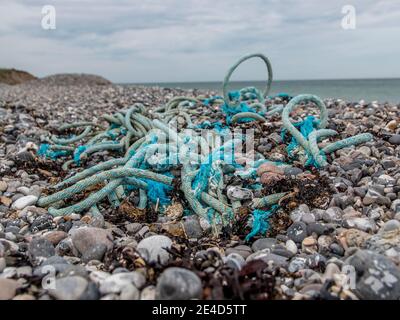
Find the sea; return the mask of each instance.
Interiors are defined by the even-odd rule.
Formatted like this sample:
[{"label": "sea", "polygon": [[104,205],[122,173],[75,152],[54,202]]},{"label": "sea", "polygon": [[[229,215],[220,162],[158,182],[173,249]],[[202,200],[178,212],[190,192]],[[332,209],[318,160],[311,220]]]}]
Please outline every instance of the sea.
[{"label": "sea", "polygon": [[[314,94],[324,99],[329,98],[341,99],[352,102],[358,102],[362,100],[369,102],[377,101],[381,103],[386,102],[400,104],[400,79],[355,79],[333,80],[282,80],[273,81],[271,88],[270,95],[275,95],[281,93],[286,93],[292,96],[305,93]],[[222,89],[222,82],[175,82],[165,83],[160,83],[142,83],[134,85],[155,86],[170,88],[193,89],[212,90],[221,93]],[[236,81],[230,83],[230,89],[235,90],[250,86],[254,86],[260,89],[265,88],[265,82],[261,81]]]}]

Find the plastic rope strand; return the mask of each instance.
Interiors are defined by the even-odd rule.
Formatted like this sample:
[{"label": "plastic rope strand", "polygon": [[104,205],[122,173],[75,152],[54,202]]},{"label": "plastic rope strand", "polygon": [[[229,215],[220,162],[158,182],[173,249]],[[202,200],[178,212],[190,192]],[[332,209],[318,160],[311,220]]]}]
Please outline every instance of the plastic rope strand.
[{"label": "plastic rope strand", "polygon": [[304,95],[299,95],[294,98],[287,104],[282,113],[282,119],[283,125],[286,129],[297,141],[305,150],[309,151],[309,147],[307,139],[306,139],[292,123],[290,119],[290,114],[299,103],[304,102],[314,102],[320,110],[320,120],[318,124],[318,128],[321,129],[325,128],[327,124],[327,112],[326,107],[323,101],[318,97],[313,95],[307,94],[302,94]]},{"label": "plastic rope strand", "polygon": [[246,119],[250,118],[256,121],[265,122],[267,122],[267,120],[262,116],[256,113],[248,112],[241,112],[243,113],[238,113],[232,116],[231,123],[234,124],[240,120],[241,119]]},{"label": "plastic rope strand", "polygon": [[309,139],[309,149],[312,156],[318,167],[323,167],[327,165],[328,163],[325,158],[323,151],[321,155],[321,152],[318,146],[318,138],[333,136],[338,134],[335,130],[325,129],[322,129],[311,132],[308,137]]},{"label": "plastic rope strand", "polygon": [[373,135],[369,133],[364,133],[358,135],[341,140],[333,143],[329,145],[322,149],[323,152],[327,153],[331,153],[343,148],[364,143],[372,140],[373,139]]},{"label": "plastic rope strand", "polygon": [[238,104],[236,103],[232,103],[231,97],[229,97],[228,91],[228,87],[230,79],[233,73],[239,65],[243,63],[245,61],[254,58],[261,58],[265,63],[267,67],[268,73],[268,78],[266,87],[261,96],[263,100],[259,102],[263,102],[265,97],[268,96],[270,89],[273,77],[272,67],[270,62],[268,58],[264,55],[260,53],[255,53],[257,54],[253,54],[247,55],[243,57],[232,66],[228,71],[224,79],[223,84],[223,95],[225,103],[230,107],[234,107]]}]

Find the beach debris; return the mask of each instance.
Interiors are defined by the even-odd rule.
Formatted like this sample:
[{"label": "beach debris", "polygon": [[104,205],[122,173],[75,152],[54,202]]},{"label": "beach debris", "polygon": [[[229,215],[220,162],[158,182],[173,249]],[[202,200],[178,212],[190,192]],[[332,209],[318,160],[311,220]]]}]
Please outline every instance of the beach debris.
[{"label": "beach debris", "polygon": [[[53,135],[38,148],[38,156],[54,159],[70,157],[61,167],[66,172],[71,166],[80,167],[95,153],[112,152],[116,157],[82,170],[56,184],[52,193],[39,198],[38,205],[48,208],[49,213],[54,216],[61,216],[88,211],[100,213],[97,207],[106,198],[113,208],[119,208],[125,214],[139,218],[148,207],[155,207],[155,212],[179,219],[184,211],[188,214],[196,214],[204,231],[210,232],[217,237],[225,230],[231,228],[239,218],[240,207],[248,207],[252,213],[248,215],[248,224],[251,229],[245,240],[268,231],[270,217],[278,210],[282,200],[292,197],[296,190],[253,196],[253,190],[261,190],[265,187],[287,179],[285,174],[293,165],[293,161],[300,161],[301,166],[318,169],[328,165],[327,155],[340,149],[368,142],[374,137],[369,133],[364,133],[331,143],[320,148],[318,144],[320,140],[338,135],[337,131],[326,128],[328,124],[328,114],[324,102],[315,95],[299,95],[291,99],[286,106],[280,105],[265,107],[272,81],[272,66],[264,54],[252,54],[242,58],[229,69],[223,84],[223,96],[204,97],[174,97],[166,104],[150,112],[140,102],[116,113],[102,116],[109,126],[105,129],[95,122],[77,122],[63,125],[58,131],[68,133],[62,137]],[[247,143],[248,137],[237,138],[229,133],[238,125],[258,122],[267,123],[280,112],[282,116],[282,141],[289,133],[292,137],[286,150],[288,162],[267,160],[260,152],[255,154],[257,160],[247,161],[243,164],[238,163],[237,150]],[[230,76],[241,63],[252,58],[260,58],[265,62],[268,72],[268,81],[263,93],[253,86],[237,91],[228,91]],[[192,115],[198,106],[216,108],[226,117],[217,122],[193,123]],[[313,103],[321,110],[319,119],[309,114],[304,120],[293,124],[289,116],[298,104]],[[185,203],[184,209],[171,207],[173,194],[182,193]],[[138,197],[137,211],[125,200],[133,193]],[[196,132],[207,127],[209,135],[209,140]],[[230,186],[225,182],[237,178],[239,185]]]}]

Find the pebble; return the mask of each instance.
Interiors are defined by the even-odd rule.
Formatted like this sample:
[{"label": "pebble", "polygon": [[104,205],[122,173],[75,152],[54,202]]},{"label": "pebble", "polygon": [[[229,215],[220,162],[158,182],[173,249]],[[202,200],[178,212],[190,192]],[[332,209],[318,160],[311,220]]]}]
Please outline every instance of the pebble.
[{"label": "pebble", "polygon": [[170,254],[164,249],[169,249],[172,245],[172,241],[168,237],[161,235],[155,235],[157,236],[152,236],[144,239],[140,241],[137,247],[138,251],[144,259],[150,263],[155,263],[159,261],[163,266],[169,262]]},{"label": "pebble", "polygon": [[203,235],[203,230],[200,224],[199,219],[194,215],[190,215],[192,216],[188,216],[183,219],[183,227],[185,231],[186,235],[189,239],[200,239]]},{"label": "pebble", "polygon": [[5,258],[1,257],[0,258],[0,273],[2,273],[6,267],[6,262]]},{"label": "pebble", "polygon": [[228,266],[232,268],[234,268],[240,271],[245,264],[245,259],[240,255],[236,253],[232,253],[225,257],[224,259],[224,263]]},{"label": "pebble", "polygon": [[316,241],[313,237],[308,237],[304,239],[303,238],[302,245],[303,246],[308,247],[316,245],[317,242]]},{"label": "pebble", "polygon": [[325,271],[323,275],[323,280],[326,281],[333,280],[335,275],[340,273],[341,272],[339,267],[334,263],[329,263],[326,267]]},{"label": "pebble", "polygon": [[367,232],[372,232],[376,230],[376,226],[375,222],[371,219],[367,218],[351,217],[352,218],[348,218],[343,221],[343,225],[347,228],[354,228]]},{"label": "pebble", "polygon": [[259,251],[255,253],[254,253],[247,258],[245,262],[249,262],[255,260],[261,260],[263,261],[267,264],[271,265],[275,267],[283,267],[283,268],[287,267],[288,263],[288,258],[283,256],[281,256],[276,254],[263,251]]},{"label": "pebble", "polygon": [[226,251],[226,255],[228,255],[232,253],[236,253],[240,255],[245,259],[254,252],[252,250],[249,246],[244,245],[240,245],[232,248],[227,248]]},{"label": "pebble", "polygon": [[202,286],[200,278],[193,272],[189,270],[175,267],[172,267],[165,270],[158,279],[156,289],[156,298],[162,300],[181,300],[200,299],[202,296]]},{"label": "pebble", "polygon": [[391,260],[382,255],[366,250],[358,250],[357,252],[346,260],[346,263],[353,266],[356,272],[356,286],[354,291],[360,299],[375,300],[396,300],[400,299],[400,270]]},{"label": "pebble", "polygon": [[156,298],[156,287],[151,285],[146,287],[141,291],[140,296],[140,300],[155,300]]},{"label": "pebble", "polygon": [[328,223],[340,223],[342,220],[343,210],[338,207],[330,207],[332,208],[328,208],[323,215],[323,220]]},{"label": "pebble", "polygon": [[43,238],[47,239],[49,241],[55,246],[62,240],[68,237],[68,235],[66,232],[62,231],[54,230],[56,231],[50,231],[44,234],[43,233]]},{"label": "pebble", "polygon": [[81,258],[83,262],[87,262],[86,263],[93,260],[102,261],[104,256],[108,249],[107,245],[102,243],[92,246],[84,251]]},{"label": "pebble", "polygon": [[88,286],[88,282],[85,278],[78,276],[72,276],[56,279],[55,284],[55,288],[51,288],[48,293],[53,297],[58,300],[79,300],[84,294]]},{"label": "pebble", "polygon": [[271,251],[274,249],[277,243],[277,240],[274,238],[263,238],[256,240],[252,245],[252,247],[251,247],[254,252],[260,251],[265,249],[269,249]]},{"label": "pebble", "polygon": [[91,227],[81,227],[83,228],[73,229],[69,232],[71,236],[73,246],[74,246],[83,257],[85,257],[85,261],[90,258],[101,259],[104,255],[105,251],[111,251],[113,248],[113,238],[110,230],[103,229]]},{"label": "pebble", "polygon": [[18,278],[22,277],[24,278],[28,278],[32,276],[32,267],[28,266],[23,266],[16,269],[16,274]]},{"label": "pebble", "polygon": [[287,240],[286,243],[286,249],[295,255],[297,253],[298,249],[296,243],[292,240]]},{"label": "pebble", "polygon": [[292,273],[298,272],[300,270],[305,269],[307,264],[307,260],[305,257],[301,257],[297,256],[297,257],[292,258],[288,266],[288,271]]},{"label": "pebble", "polygon": [[135,286],[131,285],[126,285],[123,289],[120,294],[120,300],[139,300],[140,296],[140,292]]},{"label": "pebble", "polygon": [[135,272],[127,272],[114,274],[108,277],[104,280],[100,282],[99,290],[102,294],[117,293],[121,293],[125,287],[129,286],[133,286],[137,288],[137,289],[142,288],[146,281],[142,274],[134,271]]},{"label": "pebble", "polygon": [[16,290],[20,287],[20,285],[17,281],[10,279],[4,279],[0,278],[0,300],[9,300],[13,298],[16,294]]},{"label": "pebble", "polygon": [[400,145],[400,134],[394,134],[396,135],[392,135],[389,140],[390,143],[396,145]]},{"label": "pebble", "polygon": [[18,199],[12,204],[12,208],[17,210],[21,210],[28,206],[30,206],[36,204],[38,197],[33,195],[28,195],[30,196],[24,196]]},{"label": "pebble", "polygon": [[287,236],[296,243],[301,243],[307,236],[307,225],[303,222],[294,222],[287,230]]},{"label": "pebble", "polygon": [[252,191],[248,189],[243,188],[236,186],[228,186],[227,191],[227,196],[230,200],[235,201],[239,201],[251,199],[254,197]]},{"label": "pebble", "polygon": [[397,199],[393,201],[391,205],[391,210],[396,214],[400,213],[400,199]]},{"label": "pebble", "polygon": [[37,237],[32,239],[28,246],[28,253],[30,260],[32,264],[36,264],[40,262],[44,259],[48,258],[55,255],[55,249],[52,243],[46,239]]},{"label": "pebble", "polygon": [[6,182],[2,181],[0,181],[0,192],[5,192],[7,190],[8,186]]}]

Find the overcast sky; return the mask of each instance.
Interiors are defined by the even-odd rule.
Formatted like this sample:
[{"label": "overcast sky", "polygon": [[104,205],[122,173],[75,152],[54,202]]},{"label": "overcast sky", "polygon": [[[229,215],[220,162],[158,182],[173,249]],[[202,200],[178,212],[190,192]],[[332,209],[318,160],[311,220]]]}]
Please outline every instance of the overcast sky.
[{"label": "overcast sky", "polygon": [[[265,53],[271,59],[275,79],[310,79],[400,77],[400,0],[361,0],[357,1],[321,0],[154,0],[0,0],[0,67],[13,67],[26,70],[38,76],[69,72],[81,72],[99,74],[115,82],[220,81],[228,67],[242,55],[255,52]],[[249,62],[240,67],[233,80],[263,79],[266,75],[261,62]],[[43,5],[54,5],[56,12],[56,30],[44,30],[41,25]],[[343,5],[353,5],[356,10],[356,30],[346,30],[342,28],[342,9]]]}]

